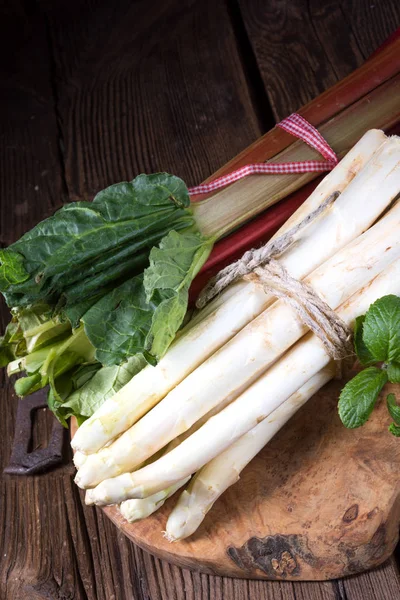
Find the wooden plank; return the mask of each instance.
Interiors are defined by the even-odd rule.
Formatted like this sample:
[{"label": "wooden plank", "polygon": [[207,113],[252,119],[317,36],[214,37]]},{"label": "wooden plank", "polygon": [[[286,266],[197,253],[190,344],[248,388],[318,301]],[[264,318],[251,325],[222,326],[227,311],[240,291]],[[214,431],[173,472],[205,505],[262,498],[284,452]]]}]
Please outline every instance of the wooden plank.
[{"label": "wooden plank", "polygon": [[385,564],[378,568],[358,576],[346,579],[338,583],[338,586],[341,591],[343,598],[349,600],[393,600],[400,597],[400,591],[399,570],[393,555]]},{"label": "wooden plank", "polygon": [[[2,5],[0,48],[1,93],[0,100],[0,190],[1,197],[0,230],[0,244],[8,245],[40,219],[52,212],[66,200],[60,157],[59,134],[54,106],[45,22],[35,11],[28,15],[22,2],[10,2]],[[62,552],[62,540],[56,553],[48,553],[49,542],[54,533],[51,526],[55,525],[59,536],[67,537],[66,522],[61,510],[64,504],[59,476],[53,475],[49,478],[23,478],[0,476],[0,521],[1,525],[0,544],[0,597],[5,600],[20,598],[38,598],[34,587],[41,578],[51,585],[64,569],[64,576],[68,581],[66,588],[72,595],[76,582],[72,560],[68,571],[60,564],[63,556],[68,560],[68,544]],[[0,461],[1,473],[9,458],[14,430],[16,399],[2,369],[1,376],[0,410],[2,417],[0,421]],[[48,420],[40,415],[37,442],[45,442]],[[5,327],[10,315],[2,302],[1,309],[1,330]]]},{"label": "wooden plank", "polygon": [[331,0],[326,2],[299,0],[288,0],[284,2],[277,0],[266,3],[261,0],[238,0],[245,25],[275,117],[280,120],[347,75],[363,62],[371,52],[377,48],[395,28],[400,18],[399,4],[395,2],[380,2],[372,3],[361,0],[355,3],[346,1],[339,4]]},{"label": "wooden plank", "polygon": [[400,4],[397,2],[386,1],[382,0],[367,2],[363,0],[342,0],[339,4],[342,12],[350,26],[359,48],[364,58],[369,57],[376,49],[381,44],[389,37],[400,24]]},{"label": "wooden plank", "polygon": [[73,9],[65,4],[41,2],[50,22],[55,51],[55,57],[66,154],[66,177],[71,200],[92,195],[107,185],[144,171],[167,170],[183,177],[188,184],[199,183],[260,135],[261,131],[236,44],[231,22],[223,3],[208,0],[203,3],[169,1],[155,5],[145,0],[134,2],[120,0],[114,3],[98,0],[89,4],[75,3],[83,13],[83,19],[74,20],[74,30],[64,24]]}]

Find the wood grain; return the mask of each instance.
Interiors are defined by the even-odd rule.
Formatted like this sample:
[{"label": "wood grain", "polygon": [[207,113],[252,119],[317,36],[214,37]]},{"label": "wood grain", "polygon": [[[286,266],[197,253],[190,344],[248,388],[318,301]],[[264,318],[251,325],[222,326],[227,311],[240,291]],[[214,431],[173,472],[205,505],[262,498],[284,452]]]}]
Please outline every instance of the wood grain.
[{"label": "wood grain", "polygon": [[[374,3],[345,1],[341,3],[330,0],[323,2],[316,0],[276,0],[266,3],[261,0],[238,0],[245,25],[276,119],[279,120],[291,113],[348,74],[363,62],[394,30],[400,21],[400,9],[398,3],[379,1]],[[370,41],[374,38],[374,46]]]},{"label": "wood grain", "polygon": [[[286,78],[293,91],[303,85],[299,78],[300,71],[285,72],[278,63],[270,65],[270,81],[264,89],[265,71],[248,53],[255,45],[245,28],[236,2],[171,1],[154,3],[98,0],[75,1],[59,0],[4,0],[0,9],[0,109],[0,243],[7,244],[66,200],[90,196],[103,186],[143,170],[170,169],[184,176],[190,184],[201,181],[263,133],[272,124],[266,99],[276,100],[275,75]],[[375,571],[340,582],[316,583],[245,581],[197,574],[159,561],[132,544],[101,512],[84,506],[82,496],[72,482],[73,468],[69,462],[48,475],[35,478],[2,477],[0,483],[0,600],[293,600],[392,600],[400,595],[397,566],[393,559]],[[371,28],[364,25],[371,12],[370,1],[360,0],[337,17],[337,31],[346,31],[348,18],[357,30],[357,42],[366,46],[360,53],[351,45],[345,64],[348,70],[377,46],[396,24],[397,1],[377,2]],[[14,430],[15,396],[0,371],[0,457],[3,467],[8,460]],[[38,416],[37,442],[46,443],[49,417]],[[309,100],[328,83],[325,75],[324,82],[302,87],[302,98]],[[280,103],[281,117],[292,110],[286,94]],[[343,56],[330,57],[341,74]],[[310,27],[310,15],[305,12],[302,26]],[[1,324],[3,329],[8,315],[2,309]],[[286,36],[286,24],[280,34]]]},{"label": "wood grain", "polygon": [[189,185],[199,183],[260,135],[261,131],[246,81],[229,16],[224,3],[209,0],[199,3],[192,0],[159,2],[156,8],[146,0],[136,1],[119,0],[111,4],[100,0],[90,5],[90,21],[84,19],[74,23],[74,47],[70,47],[65,20],[71,13],[69,3],[47,3],[46,10],[54,41],[55,63],[59,74],[59,109],[63,116],[65,144],[66,178],[71,200],[94,195],[98,190],[118,180],[130,178],[139,173],[165,170],[183,177]]},{"label": "wood grain", "polygon": [[400,24],[400,7],[399,3],[384,2],[386,0],[379,0],[372,2],[363,2],[363,0],[342,0],[339,4],[341,11],[349,25],[359,48],[364,58],[368,57],[376,50],[377,46],[384,42]]}]

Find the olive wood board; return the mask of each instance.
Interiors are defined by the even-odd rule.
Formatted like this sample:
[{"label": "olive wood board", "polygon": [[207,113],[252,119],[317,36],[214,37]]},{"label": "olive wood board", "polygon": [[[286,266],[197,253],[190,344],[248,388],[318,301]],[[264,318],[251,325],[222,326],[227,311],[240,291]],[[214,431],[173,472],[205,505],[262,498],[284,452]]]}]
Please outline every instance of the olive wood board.
[{"label": "olive wood board", "polygon": [[[309,400],[247,467],[242,473],[240,481],[227,490],[208,513],[199,529],[191,538],[170,544],[163,536],[168,515],[180,491],[149,518],[131,524],[124,520],[116,506],[103,507],[104,512],[122,532],[136,544],[156,556],[180,566],[211,574],[236,577],[278,580],[328,580],[362,572],[383,563],[395,549],[399,535],[400,509],[398,475],[400,464],[400,440],[392,436],[387,429],[391,421],[382,398],[366,425],[358,429],[348,430],[341,424],[337,412],[337,400],[344,381],[333,380]],[[391,391],[400,395],[400,385],[388,385],[383,393]]]}]

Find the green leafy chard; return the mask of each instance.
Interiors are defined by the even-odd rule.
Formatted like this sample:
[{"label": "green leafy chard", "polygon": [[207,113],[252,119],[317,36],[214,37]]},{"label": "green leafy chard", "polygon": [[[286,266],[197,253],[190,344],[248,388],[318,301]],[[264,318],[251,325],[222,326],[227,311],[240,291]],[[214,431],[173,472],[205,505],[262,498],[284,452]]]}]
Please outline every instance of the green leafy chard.
[{"label": "green leafy chard", "polygon": [[65,425],[68,418],[72,416],[77,417],[79,424],[89,417],[109,398],[119,391],[135,375],[145,366],[146,362],[142,356],[138,355],[129,359],[120,366],[100,367],[99,363],[89,366],[84,366],[71,377],[65,376],[59,383],[60,393],[57,398],[52,390],[50,394],[49,403],[56,417]]},{"label": "green leafy chard", "polygon": [[128,357],[146,352],[146,340],[155,306],[147,302],[143,285],[143,275],[138,275],[114,289],[98,301],[84,314],[82,318],[87,336],[96,349],[96,359],[104,365],[119,364]]},{"label": "green leafy chard", "polygon": [[189,288],[193,279],[207,258],[212,247],[212,242],[197,233],[171,231],[150,253],[150,265],[143,274],[126,281],[99,300],[82,317],[87,336],[96,349],[96,359],[105,365],[119,364],[126,358],[141,354],[152,364],[164,354],[175,336],[182,323],[187,309]]},{"label": "green leafy chard", "polygon": [[208,257],[213,245],[213,240],[208,239],[196,232],[180,233],[172,230],[160,243],[158,247],[152,249],[150,253],[150,266],[144,271],[144,285],[147,303],[156,304],[146,342],[147,349],[153,356],[158,357],[162,356],[174,338],[183,321],[187,309],[189,288],[192,281]]},{"label": "green leafy chard", "polygon": [[26,270],[24,264],[24,257],[19,253],[6,248],[5,250],[0,250],[0,287],[1,291],[5,291],[14,286],[21,284],[29,278],[29,274]]},{"label": "green leafy chard", "polygon": [[95,409],[148,362],[154,365],[165,352],[181,326],[186,314],[189,285],[207,258],[215,239],[205,238],[197,231],[186,186],[180,178],[164,173],[140,175],[132,181],[113,185],[98,193],[92,202],[77,202],[66,205],[49,218],[44,220],[8,248],[0,251],[0,289],[12,311],[13,318],[0,342],[0,365],[7,366],[9,375],[24,374],[15,383],[16,392],[22,397],[49,384],[49,406],[64,425],[69,416],[74,415],[81,420],[90,416]]},{"label": "green leafy chard", "polygon": [[[368,419],[375,405],[380,393],[387,382],[400,383],[400,297],[389,295],[378,300],[372,304],[366,314],[357,318],[355,326],[354,343],[356,354],[361,364],[368,367],[359,373],[345,385],[339,399],[339,415],[344,425],[349,428],[355,428],[364,424]],[[389,427],[389,431],[396,437],[400,437],[400,408],[397,404],[394,394],[388,394],[387,399],[388,412],[394,421]],[[378,363],[383,363],[380,367],[370,366]]]},{"label": "green leafy chard", "polygon": [[[148,176],[140,175],[134,180],[113,185],[98,193],[92,202],[77,202],[66,205],[49,218],[41,222],[18,241],[2,252],[0,256],[0,290],[4,295],[9,306],[26,306],[43,299],[53,306],[67,286],[72,283],[83,280],[105,269],[101,265],[104,255],[108,260],[108,267],[120,268],[121,250],[133,256],[157,243],[168,230],[185,228],[193,225],[193,218],[189,209],[189,195],[183,181],[171,175],[161,173]],[[99,268],[93,267],[93,261],[100,260]]]}]

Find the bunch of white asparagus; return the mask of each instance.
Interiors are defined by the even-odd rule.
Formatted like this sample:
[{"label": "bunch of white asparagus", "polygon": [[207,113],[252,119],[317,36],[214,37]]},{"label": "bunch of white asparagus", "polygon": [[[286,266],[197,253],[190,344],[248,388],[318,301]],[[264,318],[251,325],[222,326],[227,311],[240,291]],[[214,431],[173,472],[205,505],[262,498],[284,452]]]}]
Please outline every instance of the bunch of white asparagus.
[{"label": "bunch of white asparagus", "polygon": [[[156,367],[147,366],[79,428],[72,442],[77,469],[76,483],[87,490],[87,504],[119,504],[122,515],[130,521],[146,517],[162,505],[166,499],[190,481],[171,513],[166,526],[166,537],[172,541],[185,538],[196,530],[218,497],[239,478],[240,473],[249,462],[304,403],[334,375],[335,368],[321,341],[307,330],[297,314],[284,300],[275,300],[254,280],[235,283],[191,320]],[[387,138],[382,131],[370,130],[349,152],[277,234],[282,234],[299,222],[334,191],[342,192],[336,202],[300,232],[293,245],[277,259],[291,275],[306,282],[351,328],[357,316],[364,314],[375,300],[387,294],[400,294],[400,202],[394,202],[400,193],[400,137]]]}]

